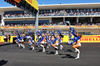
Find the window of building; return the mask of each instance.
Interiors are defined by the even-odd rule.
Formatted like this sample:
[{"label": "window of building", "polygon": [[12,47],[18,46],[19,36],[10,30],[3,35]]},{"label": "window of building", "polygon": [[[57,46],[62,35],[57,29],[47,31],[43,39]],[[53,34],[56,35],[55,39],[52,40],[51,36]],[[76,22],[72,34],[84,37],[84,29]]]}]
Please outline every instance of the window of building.
[{"label": "window of building", "polygon": [[50,10],[47,10],[47,13],[50,13]]},{"label": "window of building", "polygon": [[4,12],[4,14],[23,14],[25,12],[23,11],[8,11],[10,12],[6,11],[8,12]]},{"label": "window of building", "polygon": [[50,13],[52,13],[52,10],[50,10]]},{"label": "window of building", "polygon": [[100,12],[100,8],[98,8],[98,12]]},{"label": "window of building", "polygon": [[[29,21],[25,20],[27,21],[5,21],[6,26],[8,24],[35,24],[35,20],[27,20]],[[50,20],[39,20],[39,24],[40,23],[44,24],[45,22],[45,24],[50,22],[48,21]]]}]

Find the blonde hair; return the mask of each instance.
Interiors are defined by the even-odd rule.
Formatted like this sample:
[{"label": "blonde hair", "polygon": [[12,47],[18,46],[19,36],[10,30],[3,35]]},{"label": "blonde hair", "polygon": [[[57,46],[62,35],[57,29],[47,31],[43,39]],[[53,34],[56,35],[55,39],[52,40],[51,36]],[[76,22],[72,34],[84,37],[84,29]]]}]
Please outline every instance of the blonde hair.
[{"label": "blonde hair", "polygon": [[82,37],[82,34],[78,32],[75,33],[78,33],[78,36]]}]

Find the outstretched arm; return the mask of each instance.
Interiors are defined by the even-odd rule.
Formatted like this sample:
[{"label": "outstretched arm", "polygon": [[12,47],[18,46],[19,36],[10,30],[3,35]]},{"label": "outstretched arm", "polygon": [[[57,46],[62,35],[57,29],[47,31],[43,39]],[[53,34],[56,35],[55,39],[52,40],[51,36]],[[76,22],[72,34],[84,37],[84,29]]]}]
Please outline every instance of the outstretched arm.
[{"label": "outstretched arm", "polygon": [[69,34],[71,32],[76,38],[75,29],[71,27],[70,27],[70,29]]},{"label": "outstretched arm", "polygon": [[75,30],[73,30],[72,33],[76,38]]}]

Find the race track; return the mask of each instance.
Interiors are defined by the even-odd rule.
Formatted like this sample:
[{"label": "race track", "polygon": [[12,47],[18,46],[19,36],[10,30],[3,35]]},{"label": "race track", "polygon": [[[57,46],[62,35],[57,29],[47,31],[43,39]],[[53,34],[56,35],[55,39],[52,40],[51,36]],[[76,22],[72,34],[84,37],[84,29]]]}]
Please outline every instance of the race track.
[{"label": "race track", "polygon": [[[51,46],[48,50],[47,48],[45,53],[42,52],[42,48],[35,47],[35,50],[28,50],[31,48],[27,45],[29,44],[25,44],[26,48],[24,49],[17,47],[17,44],[8,44],[0,45],[0,66],[100,66],[100,43],[86,43],[81,45],[83,46],[80,48],[81,54],[81,58],[78,60],[73,59],[76,57],[76,52],[75,54],[74,50],[71,45],[63,44],[64,48],[63,51],[60,51],[59,49],[59,55],[54,55],[54,50]],[[37,44],[34,45],[37,46]]]}]

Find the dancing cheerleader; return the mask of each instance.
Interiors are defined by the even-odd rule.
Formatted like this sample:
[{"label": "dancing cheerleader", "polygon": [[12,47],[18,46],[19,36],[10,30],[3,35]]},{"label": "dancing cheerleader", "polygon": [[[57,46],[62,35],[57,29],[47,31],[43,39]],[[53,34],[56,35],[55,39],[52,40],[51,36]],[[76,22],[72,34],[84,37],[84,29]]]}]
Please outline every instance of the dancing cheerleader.
[{"label": "dancing cheerleader", "polygon": [[50,44],[50,35],[48,31],[45,35],[46,35],[46,36],[47,48],[49,48]]},{"label": "dancing cheerleader", "polygon": [[42,34],[40,30],[39,29],[36,33],[37,37],[36,36],[36,41],[35,41],[38,45],[39,48],[41,43],[40,42],[40,41],[42,37],[41,38]]},{"label": "dancing cheerleader", "polygon": [[28,36],[29,40],[28,43],[31,47],[32,50],[34,50],[34,34],[32,35],[29,37]]},{"label": "dancing cheerleader", "polygon": [[59,41],[59,37],[60,36],[56,35],[52,37],[54,37],[53,43],[52,41],[52,46],[55,50],[55,55],[58,55],[58,49]]},{"label": "dancing cheerleader", "polygon": [[61,33],[61,29],[58,30],[59,42],[60,50],[64,49],[63,48],[62,41],[63,36],[64,37]]},{"label": "dancing cheerleader", "polygon": [[20,48],[20,36],[21,35],[17,34],[17,39],[15,41]]},{"label": "dancing cheerleader", "polygon": [[22,48],[25,48],[24,41],[24,36],[26,35],[22,34],[20,38],[20,44]]},{"label": "dancing cheerleader", "polygon": [[42,36],[40,37],[42,37],[40,41],[38,41],[42,44],[40,45],[43,49],[43,52],[45,52],[45,50],[46,38],[45,40],[46,37],[44,33],[42,33]]},{"label": "dancing cheerleader", "polygon": [[73,42],[70,43],[74,45],[72,46],[75,50],[77,53],[77,57],[74,59],[79,59],[80,57],[80,50],[79,49],[81,46],[80,40],[82,36],[83,35],[77,32],[76,34],[75,31],[73,28],[72,33],[74,36],[75,37],[76,37]]},{"label": "dancing cheerleader", "polygon": [[59,34],[59,42],[60,50],[64,49],[63,48],[62,42],[62,38],[65,37],[61,34]]}]

